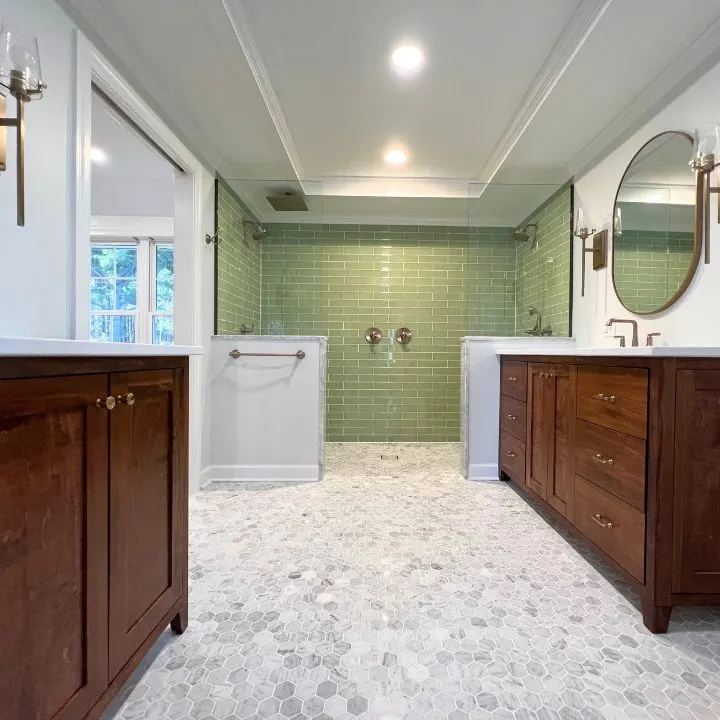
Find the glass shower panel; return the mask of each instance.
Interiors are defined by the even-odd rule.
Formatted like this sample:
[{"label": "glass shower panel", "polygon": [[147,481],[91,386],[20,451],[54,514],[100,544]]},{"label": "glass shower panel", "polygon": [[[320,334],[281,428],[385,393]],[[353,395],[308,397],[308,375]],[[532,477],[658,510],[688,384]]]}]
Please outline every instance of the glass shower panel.
[{"label": "glass shower panel", "polygon": [[[526,184],[509,184],[493,183],[488,185],[471,184],[469,195],[469,224],[477,233],[470,247],[467,281],[468,309],[468,330],[471,335],[508,336],[541,333],[563,336],[570,335],[571,268],[572,254],[572,185]],[[529,308],[537,310],[541,318],[536,314],[530,315]]]}]

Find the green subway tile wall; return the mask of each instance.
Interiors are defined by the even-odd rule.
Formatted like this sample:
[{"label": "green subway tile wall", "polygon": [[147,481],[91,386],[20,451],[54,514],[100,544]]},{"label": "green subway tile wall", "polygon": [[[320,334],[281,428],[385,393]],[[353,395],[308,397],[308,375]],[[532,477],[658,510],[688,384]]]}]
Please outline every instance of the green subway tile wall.
[{"label": "green subway tile wall", "polygon": [[523,334],[523,330],[533,326],[535,319],[528,316],[528,307],[535,306],[543,315],[543,326],[551,326],[553,335],[568,336],[570,329],[570,315],[569,296],[571,261],[571,238],[572,186],[568,185],[559,190],[555,195],[528,218],[525,224],[537,224],[537,245],[531,241],[517,244],[517,281],[516,294],[517,334]]},{"label": "green subway tile wall", "polygon": [[217,286],[216,290],[217,334],[233,334],[238,332],[241,325],[252,326],[259,335],[261,320],[261,284],[262,254],[261,243],[253,238],[252,231],[244,226],[245,221],[255,222],[255,218],[242,202],[222,180],[218,180],[217,197],[217,214],[220,243],[217,247]]},{"label": "green subway tile wall", "polygon": [[[450,228],[415,226],[282,226],[270,224],[263,245],[263,331],[272,334],[320,334],[328,336],[328,402],[327,433],[329,441],[459,441],[460,428],[460,338],[465,334],[514,335],[514,274],[516,250],[508,229]],[[411,328],[415,336],[407,347],[391,341],[389,333],[404,325]],[[381,343],[372,347],[364,339],[366,328],[377,325],[386,335]]]},{"label": "green subway tile wall", "polygon": [[[261,245],[242,229],[242,220],[250,214],[224,184],[220,185],[218,215],[223,243],[219,246],[218,333],[233,334],[242,323],[254,325],[267,335],[328,335],[327,436],[328,441],[429,442],[460,440],[460,338],[465,335],[514,336],[527,327],[527,305],[537,305],[556,334],[569,334],[570,187],[555,195],[527,221],[538,223],[539,249],[522,246],[513,239],[513,228],[392,225],[270,224]],[[404,325],[414,332],[413,342],[403,347],[388,335]],[[370,326],[380,327],[385,337],[379,345],[370,346],[363,337]]]},{"label": "green subway tile wall", "polygon": [[615,238],[613,265],[614,280],[617,293],[624,305],[634,312],[647,313],[656,311],[670,299],[684,282],[692,259],[694,244],[694,232],[652,231],[623,230],[622,235]]}]

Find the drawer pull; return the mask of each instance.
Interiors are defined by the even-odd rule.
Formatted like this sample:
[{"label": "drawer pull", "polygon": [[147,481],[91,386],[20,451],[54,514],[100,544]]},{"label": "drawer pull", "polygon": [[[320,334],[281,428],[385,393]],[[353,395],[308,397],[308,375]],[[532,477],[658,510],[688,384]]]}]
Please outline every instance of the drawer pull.
[{"label": "drawer pull", "polygon": [[121,394],[117,396],[117,401],[120,405],[125,401],[128,406],[134,405],[136,399],[134,394],[130,392],[125,395]]},{"label": "drawer pull", "polygon": [[611,458],[608,458],[598,453],[593,456],[596,461],[602,464],[607,465],[613,466],[615,461]]},{"label": "drawer pull", "polygon": [[615,403],[616,401],[616,396],[612,395],[606,395],[602,393],[597,393],[594,397],[599,400],[604,402]]},{"label": "drawer pull", "polygon": [[506,417],[508,420],[513,421],[513,422],[517,420],[517,416],[512,414],[507,414]]},{"label": "drawer pull", "polygon": [[517,456],[517,454],[516,452],[511,450],[507,450],[506,453],[507,456],[513,458]]},{"label": "drawer pull", "polygon": [[506,379],[510,382],[516,382],[518,381],[518,377],[514,376],[510,376]]},{"label": "drawer pull", "polygon": [[602,527],[607,529],[611,529],[614,527],[612,521],[608,520],[598,513],[592,516],[593,521]]}]

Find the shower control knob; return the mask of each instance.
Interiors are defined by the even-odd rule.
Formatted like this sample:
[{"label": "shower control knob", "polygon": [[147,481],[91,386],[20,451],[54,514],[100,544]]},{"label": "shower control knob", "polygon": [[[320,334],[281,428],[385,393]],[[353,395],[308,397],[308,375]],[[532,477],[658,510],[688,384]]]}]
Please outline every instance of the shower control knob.
[{"label": "shower control knob", "polygon": [[365,338],[366,341],[371,344],[375,344],[379,343],[382,339],[382,332],[379,328],[375,327],[371,327],[366,331]]},{"label": "shower control knob", "polygon": [[403,344],[409,344],[411,341],[413,336],[412,332],[409,328],[405,327],[400,327],[396,332],[396,338],[398,343]]}]

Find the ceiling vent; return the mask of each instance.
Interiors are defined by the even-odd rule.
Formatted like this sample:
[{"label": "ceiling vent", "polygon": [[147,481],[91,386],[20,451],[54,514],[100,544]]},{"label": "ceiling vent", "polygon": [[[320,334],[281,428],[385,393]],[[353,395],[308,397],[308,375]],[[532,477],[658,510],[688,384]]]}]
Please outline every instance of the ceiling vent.
[{"label": "ceiling vent", "polygon": [[308,207],[303,197],[293,192],[289,191],[279,195],[268,195],[266,198],[275,211],[280,212],[301,212],[308,211]]}]

